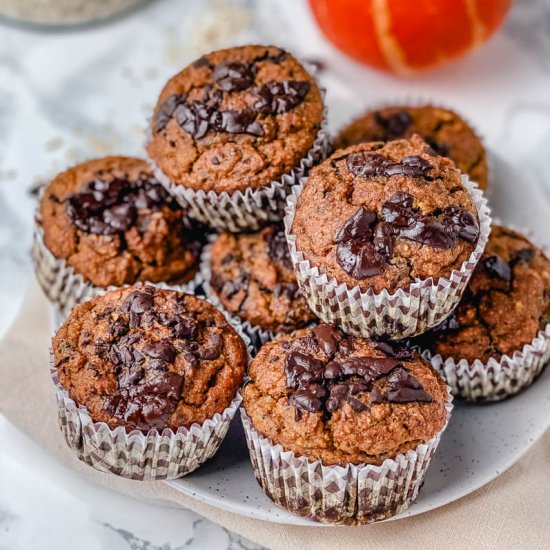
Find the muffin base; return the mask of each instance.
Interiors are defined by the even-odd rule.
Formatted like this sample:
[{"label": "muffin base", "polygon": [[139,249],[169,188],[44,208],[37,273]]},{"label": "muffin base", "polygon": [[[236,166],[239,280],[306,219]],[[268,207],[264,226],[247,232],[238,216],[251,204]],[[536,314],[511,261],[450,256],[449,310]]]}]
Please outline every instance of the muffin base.
[{"label": "muffin base", "polygon": [[491,227],[490,210],[482,193],[474,182],[462,174],[462,182],[469,192],[477,208],[480,224],[480,234],[474,250],[458,271],[454,270],[449,278],[417,280],[406,289],[398,289],[393,295],[386,290],[376,294],[372,289],[361,291],[359,287],[350,287],[345,283],[339,283],[335,278],[329,279],[322,268],[313,265],[297,247],[296,236],[291,233],[298,198],[307,178],[303,178],[300,184],[288,198],[284,223],[292,261],[300,288],[314,313],[325,322],[337,325],[348,334],[365,337],[384,336],[396,339],[419,335],[443,321],[451,312],[459,301],[487,243]]},{"label": "muffin base", "polygon": [[459,360],[452,358],[443,359],[439,354],[433,355],[426,349],[422,356],[431,361],[432,365],[446,380],[451,389],[452,395],[474,402],[481,402],[498,401],[514,395],[531,385],[540,374],[550,359],[550,323],[529,343],[524,345],[522,349],[514,352],[512,356],[504,355],[499,359],[491,358],[485,363],[478,359],[471,363],[464,359]]},{"label": "muffin base", "polygon": [[[57,258],[46,246],[44,240],[44,232],[37,219],[33,236],[33,242],[31,255],[36,276],[41,287],[48,298],[64,318],[68,316],[74,307],[95,295],[102,294],[111,289],[117,288],[113,285],[107,288],[97,287],[86,281],[83,276],[79,274],[63,259]],[[201,283],[200,269],[188,283],[180,285],[165,284],[170,288],[193,294]],[[155,286],[160,286],[166,283],[153,283],[140,281],[140,283]]]},{"label": "muffin base", "polygon": [[226,192],[218,193],[212,191],[194,190],[172,182],[162,171],[153,159],[148,157],[149,162],[156,178],[187,212],[190,217],[218,229],[236,232],[247,230],[256,230],[271,222],[279,221],[283,218],[286,198],[310,168],[326,158],[330,149],[330,141],[327,125],[326,108],[323,119],[312,147],[304,158],[288,173],[262,187],[255,189],[249,188],[244,191],[236,191],[230,194]]},{"label": "muffin base", "polygon": [[450,395],[447,404],[447,421],[443,429],[427,442],[419,445],[414,449],[390,459],[386,459],[381,465],[368,465],[324,466],[320,460],[309,462],[306,457],[296,455],[291,451],[285,451],[281,445],[273,443],[254,429],[250,418],[242,408],[241,417],[252,464],[257,481],[270,499],[290,512],[315,521],[328,524],[351,525],[367,524],[387,519],[405,510],[416,498],[431,460],[446,427],[453,407]]}]

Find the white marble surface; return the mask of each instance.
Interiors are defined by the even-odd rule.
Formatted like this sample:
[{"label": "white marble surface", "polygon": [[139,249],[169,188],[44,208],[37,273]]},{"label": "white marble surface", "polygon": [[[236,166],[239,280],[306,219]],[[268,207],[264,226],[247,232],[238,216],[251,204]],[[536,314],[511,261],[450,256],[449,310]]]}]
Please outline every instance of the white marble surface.
[{"label": "white marble surface", "polygon": [[[52,33],[38,32],[0,25],[0,336],[13,319],[32,274],[29,257],[34,201],[28,189],[73,162],[108,153],[140,154],[145,123],[162,83],[173,73],[203,52],[236,43],[254,42],[277,43],[303,56],[323,60],[328,68],[320,75],[326,87],[332,127],[337,127],[367,105],[381,101],[409,97],[427,98],[455,107],[474,123],[488,144],[518,167],[550,196],[550,26],[550,2],[546,0],[517,0],[504,29],[480,52],[466,60],[415,79],[403,80],[370,71],[344,58],[325,43],[312,22],[304,0],[159,0],[113,23],[72,32]],[[91,485],[52,460],[4,420],[0,418],[0,548],[114,548],[152,549],[201,548],[252,548],[256,547],[189,511],[158,509]]]}]

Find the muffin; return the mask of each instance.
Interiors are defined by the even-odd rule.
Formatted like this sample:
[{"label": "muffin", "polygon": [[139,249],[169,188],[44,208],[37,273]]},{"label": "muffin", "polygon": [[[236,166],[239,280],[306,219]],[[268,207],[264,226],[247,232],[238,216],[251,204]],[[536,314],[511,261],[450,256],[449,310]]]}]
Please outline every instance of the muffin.
[{"label": "muffin", "polygon": [[444,381],[427,361],[409,348],[345,335],[332,325],[321,324],[312,329],[302,329],[292,335],[280,335],[263,346],[249,366],[250,383],[243,390],[245,413],[243,417],[249,448],[257,479],[270,498],[294,513],[326,523],[367,523],[387,518],[405,509],[415,498],[430,460],[450,415],[449,395]]},{"label": "muffin", "polygon": [[279,48],[251,45],[216,51],[200,58],[169,80],[160,94],[151,123],[151,135],[147,148],[150,157],[167,188],[198,219],[216,227],[229,230],[256,229],[267,220],[281,220],[284,207],[284,199],[289,189],[312,163],[324,156],[328,138],[322,127],[324,117],[322,97],[316,81],[293,56]]},{"label": "muffin", "polygon": [[[144,281],[180,284],[190,282],[198,272],[202,232],[187,220],[183,211],[154,177],[147,163],[141,159],[124,157],[107,157],[80,164],[60,174],[47,186],[40,201],[34,259],[38,278],[49,298],[67,311],[77,302],[82,300],[95,288],[104,288]],[[69,298],[71,283],[81,295]],[[69,272],[77,278],[76,282],[68,276]]]},{"label": "muffin", "polygon": [[367,112],[342,129],[336,138],[334,145],[336,149],[344,148],[364,142],[381,141],[385,142],[401,138],[410,137],[415,133],[421,135],[434,151],[451,159],[459,169],[477,183],[481,189],[486,190],[488,185],[488,169],[486,152],[481,141],[469,124],[456,113],[448,109],[431,105],[411,106],[389,106]]},{"label": "muffin", "polygon": [[110,291],[77,306],[55,335],[52,344],[53,377],[56,383],[61,427],[69,444],[81,459],[98,469],[137,479],[161,479],[178,477],[192,471],[215,453],[240,402],[237,392],[241,384],[247,361],[247,350],[243,340],[214,306],[194,296],[173,290],[157,288],[147,285],[136,285]]},{"label": "muffin", "polygon": [[264,342],[278,332],[290,332],[306,325],[315,319],[305,299],[300,292],[292,266],[283,224],[272,224],[258,232],[234,234],[226,232],[220,233],[214,241],[207,256],[204,275],[206,291],[229,313],[238,317],[256,340]]},{"label": "muffin", "polygon": [[[286,220],[292,259],[303,291],[315,313],[325,321],[341,325],[346,332],[368,336],[375,334],[398,338],[419,334],[442,321],[457,302],[486,242],[490,221],[483,197],[459,172],[450,160],[437,154],[416,134],[409,140],[364,143],[337,152],[313,169],[299,196],[290,200]],[[395,305],[404,307],[396,311]]]},{"label": "muffin", "polygon": [[445,374],[454,393],[471,400],[497,400],[516,393],[532,383],[550,357],[550,262],[543,252],[520,233],[503,226],[494,226],[482,258],[477,266],[461,301],[451,315],[441,325],[419,339],[421,343],[434,356],[434,364]]}]

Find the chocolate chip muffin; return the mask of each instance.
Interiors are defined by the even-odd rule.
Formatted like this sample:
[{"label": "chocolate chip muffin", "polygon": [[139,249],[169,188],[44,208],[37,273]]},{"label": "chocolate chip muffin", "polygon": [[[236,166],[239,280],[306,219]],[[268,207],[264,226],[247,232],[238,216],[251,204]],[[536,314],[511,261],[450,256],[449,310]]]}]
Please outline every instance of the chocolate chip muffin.
[{"label": "chocolate chip muffin", "polygon": [[460,174],[452,161],[435,153],[418,135],[408,140],[398,140],[387,143],[376,142],[357,145],[337,152],[313,169],[297,201],[290,232],[295,238],[296,247],[311,264],[332,279],[364,291],[368,290],[393,292],[421,279],[448,277],[467,260],[475,249],[480,232],[478,214],[473,200],[461,181]]},{"label": "chocolate chip muffin", "polygon": [[244,407],[255,429],[276,444],[310,460],[321,459],[324,465],[381,464],[384,460],[406,452],[431,439],[446,426],[448,394],[444,381],[430,365],[411,349],[355,337],[347,337],[332,325],[321,324],[312,329],[303,329],[292,335],[281,335],[264,345],[251,363],[249,371],[251,382],[244,388]]},{"label": "chocolate chip muffin", "polygon": [[471,179],[479,184],[481,189],[486,189],[488,185],[488,169],[485,149],[473,129],[456,113],[450,110],[430,105],[420,106],[391,106],[367,112],[340,131],[333,146],[338,149],[365,142],[380,141],[386,142],[400,138],[410,137],[415,133],[421,135],[434,151],[451,159],[462,172],[468,174]]},{"label": "chocolate chip muffin", "polygon": [[247,360],[247,352],[244,342],[226,320],[223,314],[207,302],[194,296],[175,291],[139,285],[108,292],[76,307],[53,339],[53,357],[59,380],[71,398],[86,409],[94,422],[104,422],[112,429],[123,425],[127,430],[176,429],[207,421],[229,406],[241,384]]},{"label": "chocolate chip muffin", "polygon": [[146,162],[137,158],[107,157],[80,164],[60,174],[47,186],[40,204],[40,220],[45,245],[56,258],[63,260],[89,283],[97,287],[119,286],[140,281],[186,283],[198,272],[198,261],[201,248],[202,232],[187,221],[182,210],[153,176]]},{"label": "chocolate chip muffin", "polygon": [[312,147],[323,118],[323,107],[320,90],[315,80],[292,55],[276,47],[244,46],[214,52],[202,57],[173,77],[165,86],[155,108],[151,129],[152,136],[147,148],[150,156],[171,182],[188,189],[231,193],[265,186],[293,169]]},{"label": "chocolate chip muffin", "polygon": [[211,275],[210,284],[213,292],[226,310],[264,331],[275,332],[288,332],[304,326],[315,318],[299,290],[294,273],[282,224],[273,224],[258,232],[235,234],[224,232],[220,234],[212,244],[210,266]]},{"label": "chocolate chip muffin", "polygon": [[491,358],[500,359],[504,354],[512,357],[515,351],[520,351],[524,345],[530,343],[550,321],[550,261],[542,251],[521,234],[502,226],[494,226],[483,256],[476,268],[461,302],[451,315],[440,326],[421,338],[422,345],[444,358],[465,359],[470,363],[478,359],[485,363]]}]

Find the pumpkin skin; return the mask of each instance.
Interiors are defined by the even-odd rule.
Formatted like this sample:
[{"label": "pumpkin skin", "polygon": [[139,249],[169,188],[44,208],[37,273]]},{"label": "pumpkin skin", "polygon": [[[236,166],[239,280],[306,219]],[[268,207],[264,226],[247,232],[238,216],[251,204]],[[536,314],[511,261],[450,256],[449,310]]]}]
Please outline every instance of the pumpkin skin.
[{"label": "pumpkin skin", "polygon": [[436,67],[463,56],[479,48],[502,24],[512,0],[309,0],[312,11],[320,27],[328,39],[343,52],[358,61],[377,69],[402,75],[409,75],[419,71]]}]

